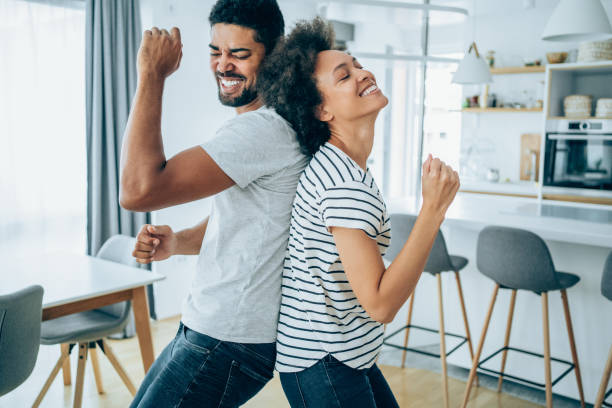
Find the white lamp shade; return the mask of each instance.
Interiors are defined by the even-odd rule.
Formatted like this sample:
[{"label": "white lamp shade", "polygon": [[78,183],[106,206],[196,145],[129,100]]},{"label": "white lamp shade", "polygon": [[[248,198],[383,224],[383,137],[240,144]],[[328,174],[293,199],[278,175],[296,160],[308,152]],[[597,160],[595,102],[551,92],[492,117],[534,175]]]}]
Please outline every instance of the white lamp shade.
[{"label": "white lamp shade", "polygon": [[453,83],[462,84],[479,84],[492,82],[492,78],[490,70],[487,64],[482,57],[481,58],[471,46],[464,58],[460,62],[456,72],[454,74],[452,80]]},{"label": "white lamp shade", "polygon": [[548,22],[542,35],[542,40],[566,42],[601,41],[612,38],[612,29],[605,10],[600,0],[560,0],[551,17]]}]

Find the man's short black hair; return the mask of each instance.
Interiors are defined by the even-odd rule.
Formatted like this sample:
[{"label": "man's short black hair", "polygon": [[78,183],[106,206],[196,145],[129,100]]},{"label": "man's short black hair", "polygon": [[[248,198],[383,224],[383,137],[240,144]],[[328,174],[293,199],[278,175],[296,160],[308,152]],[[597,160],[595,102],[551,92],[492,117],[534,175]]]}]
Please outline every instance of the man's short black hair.
[{"label": "man's short black hair", "polygon": [[276,0],[218,0],[213,7],[209,16],[209,21],[211,26],[219,23],[232,24],[249,28],[254,30],[256,34],[254,39],[264,45],[266,54],[270,53],[284,33],[284,20],[281,12]]},{"label": "man's short black hair", "polygon": [[309,156],[317,152],[321,146],[329,140],[330,132],[328,124],[319,120],[317,116],[317,110],[322,101],[314,75],[318,53],[334,49],[334,32],[331,24],[318,17],[311,21],[300,21],[286,38],[278,44],[273,53],[265,59],[258,75],[258,92],[267,106],[274,108],[276,112],[289,122],[296,133],[302,152]]}]

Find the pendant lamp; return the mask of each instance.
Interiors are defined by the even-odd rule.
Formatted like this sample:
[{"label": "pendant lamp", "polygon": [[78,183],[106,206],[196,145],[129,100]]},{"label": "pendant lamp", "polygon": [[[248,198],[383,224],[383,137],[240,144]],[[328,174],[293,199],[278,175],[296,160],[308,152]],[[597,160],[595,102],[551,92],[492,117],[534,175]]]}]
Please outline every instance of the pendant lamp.
[{"label": "pendant lamp", "polygon": [[612,39],[612,28],[604,8],[600,0],[560,0],[549,20],[542,35],[542,40],[565,42],[574,42],[597,41]]},{"label": "pendant lamp", "polygon": [[466,54],[459,64],[457,70],[454,74],[452,80],[453,83],[462,84],[479,84],[492,82],[492,76],[489,67],[485,61],[480,55],[475,42],[473,42],[470,46]]}]

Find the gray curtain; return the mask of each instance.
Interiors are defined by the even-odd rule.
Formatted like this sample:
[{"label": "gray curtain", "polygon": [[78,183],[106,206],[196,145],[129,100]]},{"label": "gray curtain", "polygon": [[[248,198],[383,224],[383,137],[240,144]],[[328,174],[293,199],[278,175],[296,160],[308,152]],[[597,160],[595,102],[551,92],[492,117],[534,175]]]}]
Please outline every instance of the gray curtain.
[{"label": "gray curtain", "polygon": [[[88,254],[94,255],[109,237],[116,234],[135,236],[142,225],[150,222],[150,213],[136,213],[124,210],[119,206],[120,162],[120,155],[123,133],[126,125],[131,103],[137,84],[136,58],[141,36],[140,8],[138,0],[86,0],[86,115],[88,203],[87,213],[88,221],[87,228]],[[149,287],[150,308],[153,316],[154,306],[152,288]]]}]

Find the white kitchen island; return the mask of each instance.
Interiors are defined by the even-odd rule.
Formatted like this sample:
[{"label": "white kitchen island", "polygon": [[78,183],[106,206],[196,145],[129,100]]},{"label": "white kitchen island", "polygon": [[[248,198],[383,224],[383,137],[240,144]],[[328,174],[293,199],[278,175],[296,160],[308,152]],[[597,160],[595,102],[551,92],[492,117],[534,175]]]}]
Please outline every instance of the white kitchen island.
[{"label": "white kitchen island", "polygon": [[[460,193],[449,210],[442,228],[450,253],[469,258],[469,264],[461,273],[462,282],[470,327],[475,351],[494,286],[493,281],[478,272],[476,265],[476,246],[479,231],[487,225],[499,225],[529,230],[541,236],[547,243],[557,270],[577,274],[581,279],[579,283],[567,290],[586,400],[592,404],[595,398],[612,338],[612,304],[600,294],[600,283],[605,259],[612,249],[612,206],[553,202],[548,201],[540,202],[536,199]],[[510,346],[543,354],[541,298],[532,292],[520,291],[517,298],[510,342]],[[437,328],[438,312],[435,279],[425,273],[417,287],[413,317],[413,324]],[[549,295],[551,356],[572,362],[560,293],[554,292]],[[503,346],[509,304],[510,290],[500,290],[487,335],[481,359]],[[447,333],[464,334],[455,281],[451,274],[443,274],[445,321]],[[505,372],[544,383],[544,360],[509,352]],[[578,399],[578,392],[574,375],[572,371],[554,387],[552,392]],[[416,214],[418,210],[413,199],[387,200],[388,213],[400,212]],[[472,365],[466,345],[448,357],[449,363],[468,368]],[[410,346],[437,343],[437,335],[425,335],[410,331]],[[406,304],[387,328],[388,334],[405,325],[407,309]],[[553,380],[567,367],[552,361]],[[499,370],[501,359],[499,355],[487,363],[488,368]],[[398,335],[393,338],[395,345],[403,342],[403,336]],[[457,340],[447,338],[447,348],[451,349]]]}]

